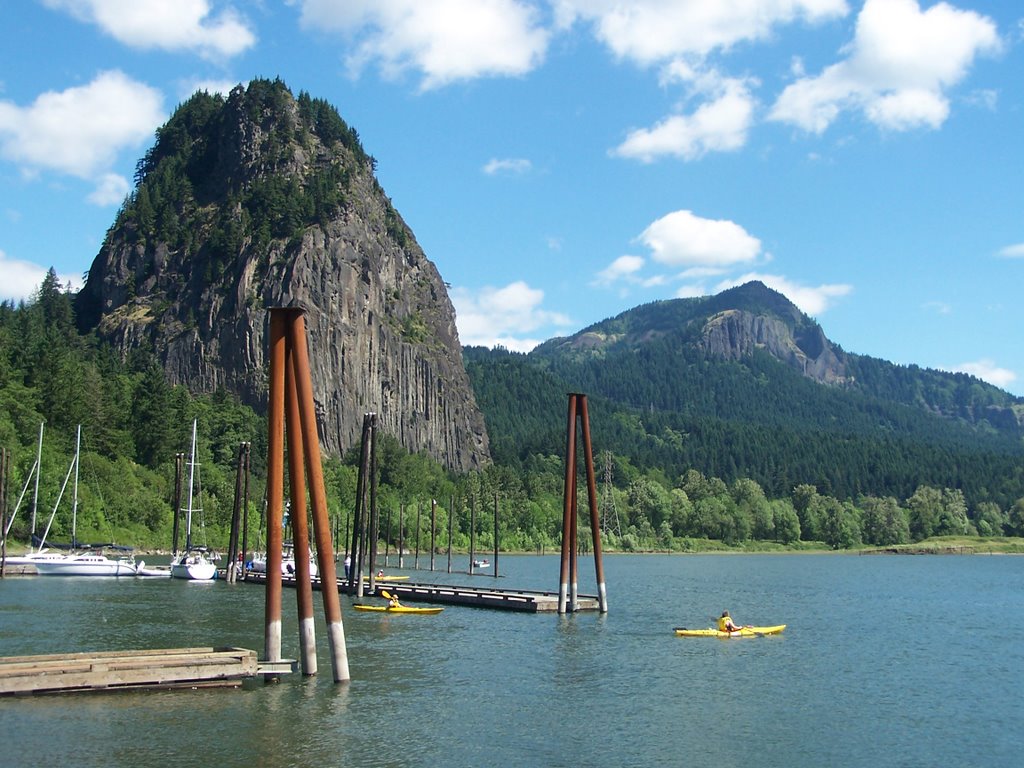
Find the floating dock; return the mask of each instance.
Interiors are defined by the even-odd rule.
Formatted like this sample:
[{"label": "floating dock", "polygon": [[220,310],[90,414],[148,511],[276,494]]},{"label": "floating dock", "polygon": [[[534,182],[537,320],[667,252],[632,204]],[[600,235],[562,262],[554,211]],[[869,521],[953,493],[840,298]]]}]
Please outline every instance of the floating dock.
[{"label": "floating dock", "polygon": [[131,651],[96,652],[7,657],[0,657],[0,695],[17,695],[154,688],[237,687],[246,679],[261,675],[276,675],[294,671],[295,661],[263,662],[258,660],[256,651],[231,647],[198,647],[186,648]]},{"label": "floating dock", "polygon": [[[396,584],[385,583],[376,585],[376,592],[379,596],[382,589],[396,595],[403,601],[424,602],[522,612],[558,612],[559,593],[502,589],[484,589],[473,587],[446,585],[409,584],[404,582]],[[578,595],[576,611],[599,610],[597,596]]]},{"label": "floating dock", "polygon": [[[486,588],[470,586],[410,583],[385,576],[375,583],[375,590],[371,591],[368,586],[364,586],[364,595],[383,597],[380,591],[385,590],[408,602],[420,602],[522,612],[557,612],[559,595],[555,592]],[[578,595],[576,611],[599,611],[598,597],[593,595]],[[244,579],[249,583],[265,584],[266,574],[249,572]],[[297,584],[295,577],[286,574],[282,576],[282,586],[293,587]],[[339,593],[348,594],[348,583],[339,578],[338,585]],[[320,579],[312,578],[312,588],[320,590]]]}]

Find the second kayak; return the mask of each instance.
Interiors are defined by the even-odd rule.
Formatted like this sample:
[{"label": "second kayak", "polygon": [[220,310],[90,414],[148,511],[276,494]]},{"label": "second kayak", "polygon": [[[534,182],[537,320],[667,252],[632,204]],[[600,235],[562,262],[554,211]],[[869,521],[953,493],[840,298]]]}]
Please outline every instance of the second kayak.
[{"label": "second kayak", "polygon": [[438,614],[445,609],[442,607],[421,607],[398,605],[400,606],[355,604],[353,606],[354,610],[390,613]]},{"label": "second kayak", "polygon": [[778,634],[784,630],[787,624],[771,626],[756,626],[744,627],[736,631],[720,631],[714,628],[698,629],[689,629],[682,627],[675,628],[676,636],[693,637],[707,637],[730,638],[755,637]]}]

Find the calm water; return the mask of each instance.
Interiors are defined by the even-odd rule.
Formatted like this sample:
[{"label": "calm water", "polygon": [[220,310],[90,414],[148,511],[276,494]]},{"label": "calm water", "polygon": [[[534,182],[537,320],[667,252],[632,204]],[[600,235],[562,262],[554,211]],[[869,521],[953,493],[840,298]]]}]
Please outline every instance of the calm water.
[{"label": "calm water", "polygon": [[[342,602],[352,683],[334,686],[317,597],[320,676],[290,675],[275,687],[255,683],[233,690],[141,692],[0,700],[0,751],[5,766],[217,766],[751,766],[1005,766],[1021,764],[1024,728],[1024,558],[995,556],[613,556],[604,560],[611,613],[568,616],[511,614],[452,606],[434,617],[359,614]],[[171,581],[50,578],[0,580],[0,655],[201,645],[235,645],[262,650],[263,591],[259,586]],[[743,623],[790,625],[782,636],[726,641],[674,637],[673,626],[706,627],[724,607]],[[499,587],[557,589],[558,557],[500,557]],[[285,590],[284,655],[298,657],[293,592]],[[581,560],[581,592],[594,593],[593,561]],[[420,571],[418,580],[455,583],[470,577]],[[473,583],[495,584],[492,576],[476,576]]]}]

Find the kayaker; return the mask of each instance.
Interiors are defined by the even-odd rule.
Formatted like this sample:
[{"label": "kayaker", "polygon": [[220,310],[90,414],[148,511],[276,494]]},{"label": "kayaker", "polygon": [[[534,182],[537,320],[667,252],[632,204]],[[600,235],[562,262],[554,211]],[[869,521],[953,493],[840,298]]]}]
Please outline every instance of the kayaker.
[{"label": "kayaker", "polygon": [[743,628],[735,624],[730,615],[728,610],[724,610],[718,620],[718,631],[725,632],[731,632],[738,631]]},{"label": "kayaker", "polygon": [[390,608],[397,608],[401,606],[397,597],[393,595],[389,600],[388,604]]}]

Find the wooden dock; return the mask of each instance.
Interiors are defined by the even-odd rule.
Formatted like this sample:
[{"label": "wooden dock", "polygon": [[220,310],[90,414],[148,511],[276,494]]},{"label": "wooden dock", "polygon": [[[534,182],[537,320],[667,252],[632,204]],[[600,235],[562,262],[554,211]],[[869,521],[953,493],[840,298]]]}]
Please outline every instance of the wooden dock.
[{"label": "wooden dock", "polygon": [[295,662],[289,660],[273,663],[259,662],[256,651],[231,647],[197,647],[187,648],[130,651],[94,652],[24,656],[0,657],[0,695],[17,695],[154,688],[238,687],[244,679],[262,675],[277,675],[294,670]]},{"label": "wooden dock", "polygon": [[[405,582],[396,584],[376,584],[378,596],[383,589],[407,602],[423,602],[521,612],[557,612],[559,595],[554,592],[530,591],[502,589],[484,589],[472,587],[445,585],[411,584]],[[577,595],[577,611],[599,610],[598,596]]]},{"label": "wooden dock", "polygon": [[[499,610],[536,613],[543,612],[558,612],[558,592],[485,588],[470,586],[411,583],[404,581],[389,581],[385,576],[382,581],[375,583],[376,590],[371,592],[368,586],[364,587],[364,595],[383,597],[381,591],[385,590],[407,602],[422,602]],[[594,595],[577,595],[577,611],[595,611],[600,609],[598,597]],[[250,583],[265,584],[265,573],[248,573],[245,580]],[[282,575],[282,584],[287,587],[293,587],[297,584],[294,576]],[[348,594],[348,584],[339,579],[338,585],[339,593]],[[315,590],[320,589],[320,579],[312,578],[312,585]]]}]

